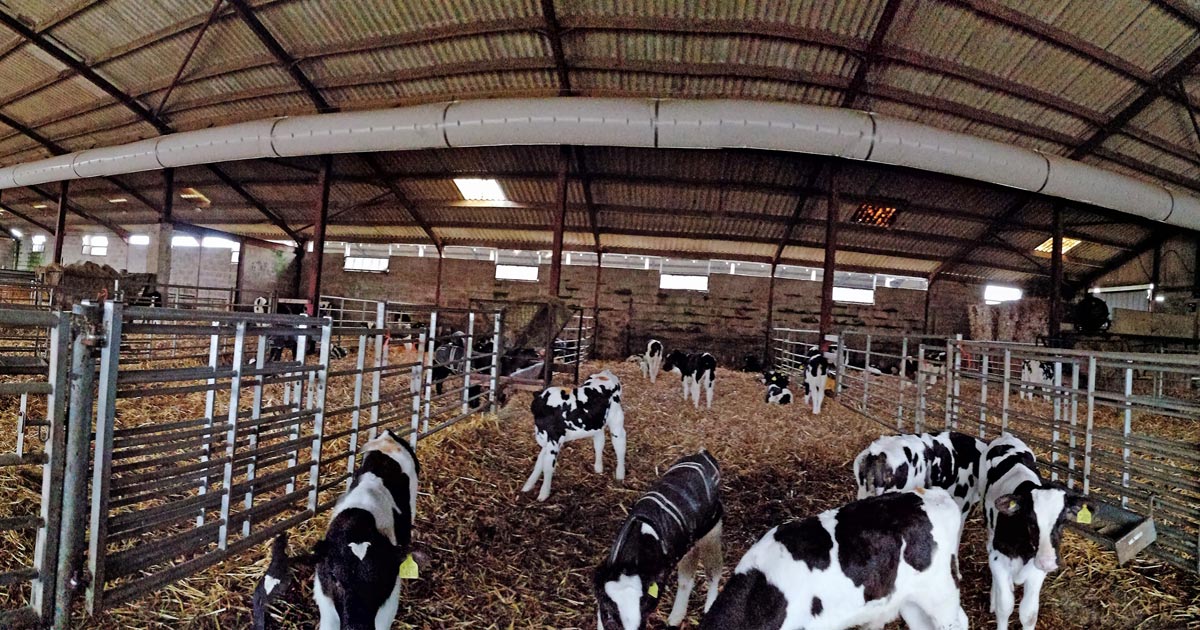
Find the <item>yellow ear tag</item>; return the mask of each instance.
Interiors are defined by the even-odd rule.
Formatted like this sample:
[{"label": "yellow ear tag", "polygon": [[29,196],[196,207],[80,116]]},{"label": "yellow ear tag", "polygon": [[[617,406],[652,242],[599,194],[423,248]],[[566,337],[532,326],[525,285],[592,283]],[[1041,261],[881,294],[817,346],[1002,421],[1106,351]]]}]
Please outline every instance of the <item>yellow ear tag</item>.
[{"label": "yellow ear tag", "polygon": [[1078,512],[1076,522],[1082,524],[1088,524],[1092,523],[1092,514],[1085,504]]},{"label": "yellow ear tag", "polygon": [[659,587],[657,582],[652,582],[649,586],[648,590],[648,594],[652,597],[657,598],[659,595]]},{"label": "yellow ear tag", "polygon": [[419,579],[419,573],[418,566],[410,553],[402,563],[399,568],[399,579]]}]

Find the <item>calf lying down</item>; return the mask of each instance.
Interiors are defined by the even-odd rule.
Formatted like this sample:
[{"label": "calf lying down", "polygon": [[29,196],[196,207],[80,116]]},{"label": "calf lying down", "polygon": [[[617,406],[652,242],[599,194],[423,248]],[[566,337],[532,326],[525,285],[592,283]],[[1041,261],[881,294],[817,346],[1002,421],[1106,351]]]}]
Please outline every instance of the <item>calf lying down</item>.
[{"label": "calf lying down", "polygon": [[705,610],[711,606],[716,597],[723,561],[721,542],[723,507],[720,496],[720,473],[716,460],[704,450],[697,454],[680,459],[634,504],[607,558],[596,570],[594,588],[598,603],[598,621],[600,630],[632,630],[644,628],[659,599],[660,588],[674,568],[678,573],[678,587],[667,625],[678,626],[685,616],[689,597],[694,587],[697,562],[702,560],[709,577]]},{"label": "calf lying down", "polygon": [[860,626],[877,629],[900,616],[914,629],[966,630],[968,623],[952,571],[961,522],[957,505],[945,490],[933,489],[916,492],[892,493],[861,500],[807,519],[787,523],[771,530],[749,549],[699,627],[703,630],[838,630]]}]

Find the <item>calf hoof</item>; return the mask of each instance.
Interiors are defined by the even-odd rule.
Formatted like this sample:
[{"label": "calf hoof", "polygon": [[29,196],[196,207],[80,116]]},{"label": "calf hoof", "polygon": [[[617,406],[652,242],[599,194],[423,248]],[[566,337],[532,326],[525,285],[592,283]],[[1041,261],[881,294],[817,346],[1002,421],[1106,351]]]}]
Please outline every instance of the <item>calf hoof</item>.
[{"label": "calf hoof", "polygon": [[615,473],[614,478],[616,481],[623,482],[625,479],[625,472],[622,470],[620,470]]},{"label": "calf hoof", "polygon": [[539,493],[537,500],[540,502],[544,502],[548,499],[549,495],[548,491],[545,493]]},{"label": "calf hoof", "polygon": [[602,465],[596,465],[598,466],[594,466],[594,472],[600,474],[604,472],[603,467]]}]

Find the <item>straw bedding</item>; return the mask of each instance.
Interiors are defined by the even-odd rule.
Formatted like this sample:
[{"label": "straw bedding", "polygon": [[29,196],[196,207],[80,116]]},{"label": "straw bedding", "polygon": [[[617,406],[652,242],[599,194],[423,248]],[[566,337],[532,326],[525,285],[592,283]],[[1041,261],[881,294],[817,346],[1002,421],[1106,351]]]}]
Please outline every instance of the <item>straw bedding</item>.
[{"label": "straw bedding", "polygon": [[[623,379],[629,440],[627,480],[621,485],[612,480],[613,454],[607,446],[605,475],[593,474],[590,441],[576,442],[563,450],[550,499],[544,505],[518,491],[534,463],[537,449],[528,412],[529,393],[517,396],[503,412],[463,422],[423,442],[418,451],[423,473],[414,538],[432,559],[418,580],[405,584],[397,628],[593,628],[596,622],[590,592],[591,569],[611,544],[627,509],[657,474],[679,456],[705,447],[721,462],[727,512],[725,533],[727,575],[745,550],[769,528],[787,519],[814,514],[854,498],[850,464],[858,450],[886,429],[831,401],[818,418],[801,406],[765,406],[755,375],[719,370],[713,410],[698,410],[682,404],[678,380],[666,375],[654,386],[642,378],[635,365],[621,363],[590,366],[611,368]],[[1064,569],[1049,578],[1043,590],[1040,628],[1200,628],[1200,596],[1195,579],[1149,563],[1117,569],[1112,554],[1069,532],[1064,538]],[[85,628],[248,628],[251,593],[268,560],[268,544],[140,600],[79,623]],[[982,519],[969,521],[962,556],[964,606],[976,628],[994,624],[987,612],[988,575]],[[312,628],[316,618],[310,595],[311,571],[301,572],[299,585],[281,608],[281,628]],[[304,550],[321,536],[326,518],[322,516],[292,530],[292,551]],[[696,626],[702,595],[695,594],[686,627]],[[665,603],[652,627],[662,627]],[[663,601],[673,596],[673,586],[666,586]]]}]

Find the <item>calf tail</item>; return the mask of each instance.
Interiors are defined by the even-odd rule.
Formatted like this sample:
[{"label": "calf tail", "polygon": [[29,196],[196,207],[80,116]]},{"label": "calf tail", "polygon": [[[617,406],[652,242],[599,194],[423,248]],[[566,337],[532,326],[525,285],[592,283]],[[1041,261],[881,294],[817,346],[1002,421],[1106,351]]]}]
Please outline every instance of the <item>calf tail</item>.
[{"label": "calf tail", "polygon": [[272,545],[271,561],[266,572],[255,589],[253,596],[253,630],[266,630],[273,626],[270,610],[274,602],[284,596],[292,583],[291,571],[294,565],[309,564],[315,562],[315,556],[310,554],[294,557],[287,556],[288,534],[285,532],[276,538]]}]

